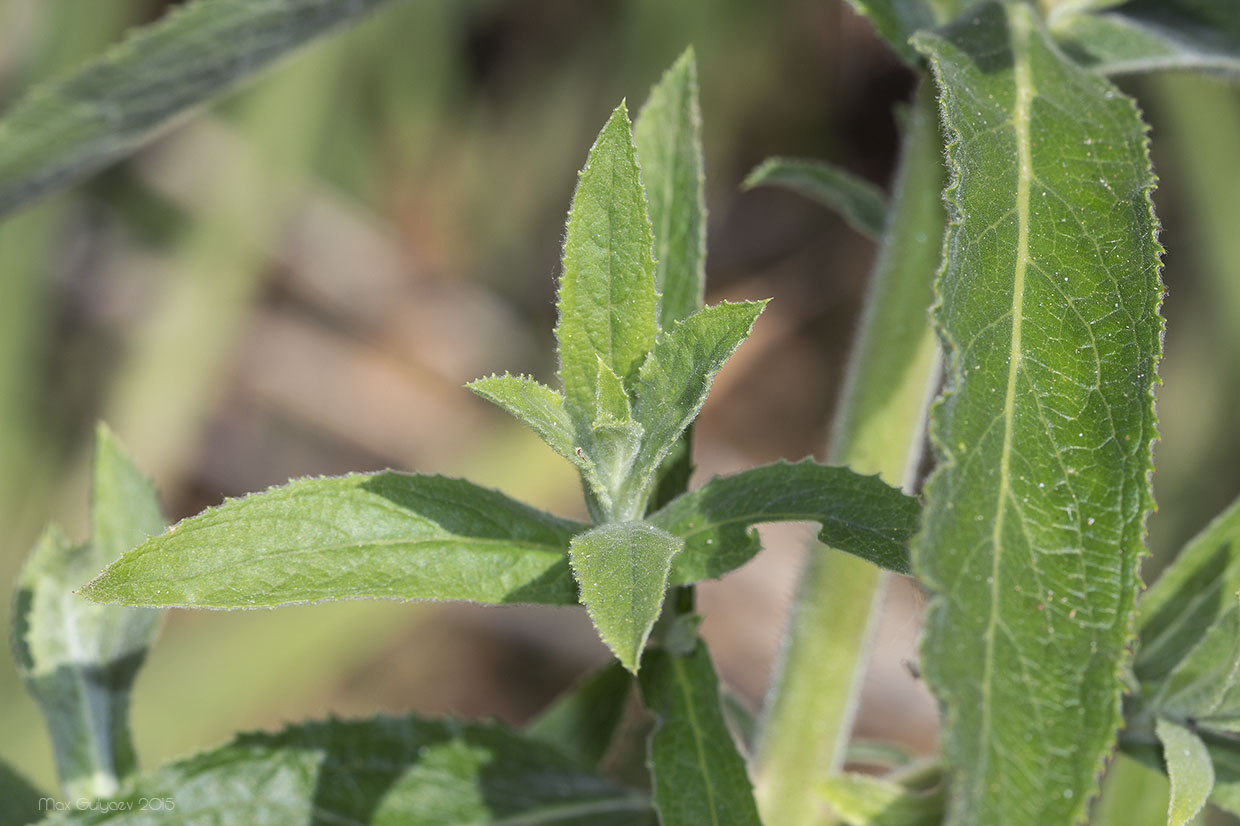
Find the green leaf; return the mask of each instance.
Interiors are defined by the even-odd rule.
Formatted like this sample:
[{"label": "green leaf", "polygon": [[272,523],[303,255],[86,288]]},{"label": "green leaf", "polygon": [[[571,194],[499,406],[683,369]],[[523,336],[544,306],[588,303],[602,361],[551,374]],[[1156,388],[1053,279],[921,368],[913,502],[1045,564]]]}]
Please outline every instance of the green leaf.
[{"label": "green leaf", "polygon": [[931,434],[940,466],[926,485],[923,530],[914,541],[914,568],[934,593],[923,648],[927,679],[945,705],[944,753],[955,771],[948,823],[1021,826],[1082,820],[1120,723],[1120,674],[1132,628],[1145,519],[1152,506],[1149,479],[1155,424],[1152,393],[1161,338],[1159,256],[1149,195],[1153,186],[1143,125],[1134,104],[1103,79],[1064,59],[1046,38],[1031,6],[988,2],[940,33],[917,36],[940,84],[953,181],[946,195],[952,216],[935,317],[947,352],[947,389],[931,414]]},{"label": "green leaf", "polygon": [[258,607],[346,598],[455,599],[489,603],[533,602],[562,605],[577,602],[566,556],[571,536],[586,527],[531,508],[499,493],[462,480],[389,472],[303,480],[228,502],[182,522],[123,556],[81,591],[93,600],[128,604],[224,608]]},{"label": "green leaf", "polygon": [[659,327],[666,330],[676,321],[687,317],[703,305],[705,270],[706,215],[697,74],[694,52],[691,48],[684,52],[653,88],[634,125],[633,138],[636,146],[655,239],[655,287],[659,294]]},{"label": "green leaf", "polygon": [[12,767],[0,759],[0,823],[4,826],[25,826],[42,818],[44,814],[40,808],[40,801],[46,797],[44,793],[34,787]]},{"label": "green leaf", "polygon": [[[1225,738],[1202,733],[1201,738],[1206,745],[1210,755],[1214,776],[1214,785],[1209,802],[1236,816],[1240,816],[1240,744],[1233,738]],[[1163,764],[1158,764],[1158,768],[1163,768]]]},{"label": "green leaf", "polygon": [[833,776],[822,782],[821,791],[834,813],[849,826],[937,826],[942,823],[945,797],[938,769],[918,767],[914,770],[927,774],[927,778],[918,777],[919,785],[913,786],[890,779],[849,772]]},{"label": "green leaf", "polygon": [[683,540],[649,524],[631,521],[606,523],[573,537],[570,552],[573,574],[580,587],[581,597],[602,639],[629,671],[636,673],[642,650],[663,603],[672,558],[683,547]]},{"label": "green leaf", "polygon": [[493,375],[475,380],[465,385],[474,393],[500,407],[530,427],[557,453],[585,471],[589,465],[576,454],[576,437],[573,424],[564,406],[564,400],[561,394],[530,377],[506,375],[500,376]]},{"label": "green leaf", "polygon": [[753,525],[776,521],[812,521],[821,524],[820,540],[831,547],[854,554],[882,567],[904,573],[909,573],[907,542],[918,528],[920,509],[918,501],[881,481],[877,476],[863,476],[845,468],[825,466],[808,459],[792,464],[781,462],[715,478],[648,517],[649,522],[685,540],[684,550],[673,562],[672,582],[677,585],[720,576],[750,560],[761,549],[758,533],[748,529]]},{"label": "green leaf", "polygon": [[120,826],[154,823],[179,826],[220,821],[221,804],[226,806],[227,822],[257,826],[303,823],[417,824],[421,826],[460,826],[464,824],[586,826],[656,826],[647,798],[587,773],[550,747],[523,738],[498,725],[380,717],[356,722],[331,720],[295,726],[275,734],[244,734],[227,745],[169,765],[130,784],[106,806],[65,812],[50,823]]},{"label": "green leaf", "polygon": [[626,701],[633,684],[632,675],[618,662],[614,662],[591,674],[557,700],[525,728],[526,736],[552,745],[584,765],[597,766],[607,751],[624,714]]},{"label": "green leaf", "polygon": [[761,186],[774,186],[783,187],[799,193],[834,210],[855,230],[871,238],[881,237],[886,219],[887,206],[886,199],[881,190],[871,183],[840,168],[818,160],[780,157],[771,157],[751,171],[742,184],[742,188],[746,190]]},{"label": "green leaf", "polygon": [[630,388],[635,382],[638,368],[655,342],[657,299],[654,281],[653,238],[625,104],[620,104],[602,129],[581,172],[568,218],[558,299],[559,317],[556,330],[566,407],[580,434],[594,422],[599,358]]},{"label": "green leaf", "polygon": [[[1236,586],[1229,589],[1231,608],[1223,614],[1215,625],[1204,632],[1200,641],[1195,642],[1174,669],[1158,684],[1142,687],[1154,695],[1149,706],[1176,719],[1192,720],[1199,729],[1240,733],[1240,605],[1236,598]],[[1232,587],[1240,584],[1234,576],[1231,580]]]},{"label": "green leaf", "polygon": [[721,710],[718,683],[706,646],[699,641],[690,655],[682,658],[663,650],[650,650],[645,656],[639,682],[644,702],[659,721],[650,743],[650,763],[654,779],[654,802],[663,826],[761,826],[744,762],[729,733]]},{"label": "green leaf", "polygon": [[93,470],[93,542],[73,547],[54,526],[44,533],[19,578],[14,606],[13,641],[19,672],[42,709],[50,732],[63,793],[67,798],[92,797],[113,793],[119,781],[137,769],[127,718],[133,681],[158,630],[163,612],[93,605],[72,591],[127,548],[162,530],[164,522],[154,489],[133,465],[106,427],[99,426]]},{"label": "green leaf", "polygon": [[645,430],[641,447],[613,509],[619,519],[635,519],[643,513],[661,463],[699,412],[708,394],[715,375],[749,334],[766,301],[733,303],[725,302],[701,309],[685,320],[675,322],[671,328],[660,332],[654,348],[641,368],[635,394],[633,417]]},{"label": "green leaf", "polygon": [[936,26],[936,16],[930,0],[847,0],[857,13],[869,19],[878,33],[908,65],[917,66],[920,57],[909,43],[913,33]]},{"label": "green leaf", "polygon": [[1163,745],[1168,775],[1171,782],[1171,796],[1168,813],[1168,826],[1185,826],[1204,808],[1214,784],[1214,770],[1212,761],[1205,745],[1199,737],[1190,729],[1164,718],[1158,718],[1156,725],[1157,736]]},{"label": "green leaf", "polygon": [[1220,72],[1240,77],[1240,15],[1233,0],[1130,0],[1113,11],[1101,14],[1053,16],[1052,32],[1067,54],[1105,74],[1190,70]]},{"label": "green leaf", "polygon": [[59,82],[36,89],[13,105],[0,125],[0,216],[53,188],[67,185],[132,152],[179,116],[245,80],[295,48],[370,11],[385,0],[196,0],[180,7]]}]

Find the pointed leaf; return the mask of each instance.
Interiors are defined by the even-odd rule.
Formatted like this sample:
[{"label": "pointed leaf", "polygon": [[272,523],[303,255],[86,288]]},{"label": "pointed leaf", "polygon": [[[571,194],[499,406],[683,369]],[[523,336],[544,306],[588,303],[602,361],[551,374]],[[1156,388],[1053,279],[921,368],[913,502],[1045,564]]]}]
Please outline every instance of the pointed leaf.
[{"label": "pointed leaf", "polygon": [[760,549],[760,539],[750,526],[773,521],[815,521],[822,526],[819,537],[828,546],[857,555],[899,573],[909,573],[907,542],[917,530],[921,510],[917,500],[884,483],[876,476],[863,476],[846,468],[828,467],[807,459],[794,464],[777,463],[710,480],[706,484],[678,498],[648,518],[651,523],[685,540],[684,550],[673,562],[672,583],[683,584],[718,577],[750,560]]},{"label": "pointed leaf", "polygon": [[1190,729],[1164,718],[1159,718],[1156,724],[1157,735],[1163,746],[1168,775],[1171,781],[1171,795],[1168,814],[1168,826],[1186,826],[1205,806],[1214,784],[1214,770],[1212,761],[1205,745],[1199,737]]},{"label": "pointed leaf", "polygon": [[570,551],[573,574],[580,587],[581,597],[602,639],[629,671],[636,673],[642,649],[663,603],[672,558],[682,547],[683,541],[653,526],[639,522],[605,523],[573,538]]},{"label": "pointed leaf", "polygon": [[597,360],[601,359],[628,387],[635,381],[638,368],[655,342],[657,299],[654,283],[653,238],[626,107],[622,102],[603,127],[580,174],[569,215],[563,254],[563,270],[558,293],[559,320],[556,329],[566,408],[581,430],[595,419]]},{"label": "pointed leaf", "polygon": [[762,186],[778,186],[797,192],[834,210],[855,230],[871,238],[878,238],[882,234],[887,212],[886,198],[878,187],[868,181],[827,163],[811,159],[771,157],[751,171],[742,184],[742,188],[747,190]]},{"label": "pointed leaf", "polygon": [[626,702],[633,685],[633,676],[618,662],[614,662],[589,675],[556,701],[527,726],[524,732],[527,737],[550,744],[585,765],[596,766],[601,761],[608,749],[624,714]]},{"label": "pointed leaf", "polygon": [[107,805],[67,811],[52,822],[133,826],[155,822],[172,826],[221,822],[221,805],[226,806],[226,822],[254,826],[302,823],[416,824],[425,826],[526,824],[540,826],[656,826],[646,797],[583,771],[552,748],[521,737],[499,725],[380,717],[356,722],[330,720],[291,727],[275,734],[246,734],[227,745],[169,765],[134,781]]},{"label": "pointed leaf", "polygon": [[654,802],[663,826],[761,826],[744,762],[729,732],[721,709],[718,681],[706,646],[699,640],[689,656],[676,656],[664,650],[651,650],[644,658],[639,682],[644,702],[659,721],[650,743],[650,764],[654,779]]},{"label": "pointed leaf", "polygon": [[941,778],[935,770],[927,782],[928,788],[914,787],[896,781],[852,772],[848,772],[829,777],[822,785],[822,793],[834,813],[849,826],[937,826],[942,823],[945,801]]},{"label": "pointed leaf", "polygon": [[40,819],[45,815],[39,804],[47,797],[32,785],[14,769],[5,762],[0,759],[0,824],[7,826],[25,826]]},{"label": "pointed leaf", "polygon": [[1145,130],[1134,105],[1104,80],[1064,59],[1047,39],[1030,5],[987,2],[938,34],[920,34],[915,43],[929,57],[941,89],[953,182],[947,193],[952,218],[935,317],[947,350],[947,390],[932,412],[931,435],[941,465],[926,485],[923,530],[914,542],[914,566],[934,595],[922,650],[928,680],[946,707],[945,753],[955,772],[948,823],[1020,826],[1082,821],[1120,722],[1120,675],[1132,626],[1145,519],[1152,506],[1149,481],[1155,424],[1152,391],[1161,338],[1159,266]]},{"label": "pointed leaf", "polygon": [[303,480],[228,502],[182,522],[123,556],[81,591],[93,600],[128,604],[220,608],[244,608],[348,598],[455,599],[491,603],[537,602],[548,604],[574,604],[577,597],[566,562],[570,537],[585,527],[526,506],[499,493],[462,480],[388,472]]},{"label": "pointed leaf", "polygon": [[9,109],[0,125],[0,216],[47,191],[82,178],[135,150],[177,117],[239,84],[287,53],[333,29],[360,18],[385,0],[197,0],[183,5],[65,79],[29,93]]},{"label": "pointed leaf", "polygon": [[582,461],[576,454],[575,430],[564,405],[564,400],[561,394],[530,377],[506,375],[479,378],[466,385],[472,392],[502,408],[534,430],[544,442],[560,455],[581,467]]},{"label": "pointed leaf", "polygon": [[916,31],[933,27],[938,23],[931,0],[847,0],[857,13],[869,19],[878,33],[907,64],[917,66],[920,57],[908,41]]},{"label": "pointed leaf", "polygon": [[637,150],[655,238],[655,286],[660,295],[659,327],[666,330],[676,321],[687,317],[703,305],[706,219],[701,131],[696,65],[693,50],[684,52],[651,91],[635,123],[633,137]]}]

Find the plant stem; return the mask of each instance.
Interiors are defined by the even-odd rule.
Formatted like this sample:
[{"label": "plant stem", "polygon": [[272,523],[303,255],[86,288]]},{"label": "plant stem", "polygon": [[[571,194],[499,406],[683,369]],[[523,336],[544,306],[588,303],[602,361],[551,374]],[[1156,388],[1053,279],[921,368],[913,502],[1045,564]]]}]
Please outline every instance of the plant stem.
[{"label": "plant stem", "polygon": [[[931,303],[933,277],[938,269],[945,218],[941,201],[944,173],[933,86],[924,82],[910,113],[894,198],[836,420],[829,460],[910,488],[914,485],[922,453],[925,408],[938,383],[938,347],[926,312]],[[831,821],[814,788],[819,781],[840,769],[857,704],[857,697],[886,577],[876,568],[849,555],[812,550],[788,628],[782,659],[771,689],[756,758],[756,793],[764,822],[786,826],[807,826]]]}]

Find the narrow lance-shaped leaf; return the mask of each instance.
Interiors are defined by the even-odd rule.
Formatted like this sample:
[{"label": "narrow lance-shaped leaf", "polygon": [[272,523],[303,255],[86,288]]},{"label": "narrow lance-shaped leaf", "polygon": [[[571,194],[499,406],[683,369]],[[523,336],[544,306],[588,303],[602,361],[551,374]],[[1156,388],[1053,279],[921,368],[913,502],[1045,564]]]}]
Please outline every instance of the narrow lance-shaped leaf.
[{"label": "narrow lance-shaped leaf", "polygon": [[945,753],[954,772],[949,824],[1067,824],[1082,820],[1120,723],[1120,672],[1132,627],[1145,518],[1152,506],[1149,485],[1155,422],[1152,393],[1161,338],[1159,266],[1145,130],[1134,105],[1104,80],[1065,59],[1047,39],[1030,5],[983,3],[943,32],[916,37],[940,84],[953,181],[946,195],[952,215],[935,317],[947,352],[947,390],[932,413],[931,434],[941,464],[927,485],[923,531],[914,542],[914,566],[934,595],[922,651],[928,680],[946,706]]},{"label": "narrow lance-shaped leaf", "polygon": [[1168,775],[1171,782],[1171,793],[1167,822],[1168,826],[1186,826],[1205,806],[1214,784],[1214,771],[1212,761],[1204,743],[1193,731],[1179,724],[1160,717],[1156,725],[1157,735],[1163,746]]},{"label": "narrow lance-shaped leaf", "polygon": [[527,376],[506,375],[479,378],[467,384],[468,389],[500,407],[533,429],[547,445],[576,466],[585,475],[593,472],[593,463],[577,452],[577,435],[572,421],[565,407],[563,395]]},{"label": "narrow lance-shaped leaf", "polygon": [[552,745],[586,765],[595,766],[603,759],[619,726],[624,713],[628,696],[633,687],[633,677],[618,661],[612,661],[609,665],[587,676],[544,711],[523,730],[526,736]]},{"label": "narrow lance-shaped leaf", "polygon": [[452,599],[491,603],[575,604],[577,599],[566,556],[571,537],[586,526],[530,508],[500,493],[457,479],[390,472],[302,480],[229,502],[186,520],[124,555],[82,590],[90,599],[136,605],[243,608],[347,598]]},{"label": "narrow lance-shaped leaf", "polygon": [[939,766],[917,765],[908,770],[895,773],[889,778],[846,772],[829,777],[823,782],[822,791],[832,810],[847,826],[939,826],[942,822],[945,798]]},{"label": "narrow lance-shaped leaf", "polygon": [[678,498],[648,518],[650,522],[685,540],[684,550],[674,559],[671,580],[676,585],[720,576],[750,560],[760,549],[760,540],[752,525],[775,521],[813,521],[821,524],[820,539],[832,548],[852,553],[885,568],[904,573],[910,572],[907,544],[919,526],[920,503],[873,476],[863,476],[845,468],[824,466],[809,459],[793,464],[780,462],[717,478]]},{"label": "narrow lance-shaped leaf", "polygon": [[0,824],[7,826],[25,826],[43,818],[44,813],[40,807],[41,802],[47,799],[45,793],[35,788],[10,765],[0,759]]},{"label": "narrow lance-shaped leaf", "polygon": [[746,190],[762,186],[780,186],[799,193],[834,210],[855,230],[871,238],[877,238],[882,234],[887,208],[886,200],[881,190],[873,184],[844,170],[821,161],[810,159],[773,157],[766,160],[748,174],[742,185]]},{"label": "narrow lance-shaped leaf", "polygon": [[602,639],[629,671],[636,673],[642,650],[661,609],[666,591],[671,560],[684,544],[682,540],[648,523],[631,521],[605,523],[573,538],[570,550],[572,569],[581,591],[581,597]]},{"label": "narrow lance-shaped leaf", "polygon": [[93,605],[73,592],[88,578],[130,546],[163,529],[164,521],[152,486],[135,467],[106,428],[99,427],[93,469],[93,542],[73,547],[54,526],[45,533],[20,576],[14,608],[14,645],[19,671],[43,711],[52,741],[62,789],[67,798],[108,795],[137,767],[128,721],[131,688],[163,614],[157,611]]},{"label": "narrow lance-shaped leaf", "polygon": [[679,657],[663,649],[647,652],[639,679],[643,700],[659,722],[650,742],[650,761],[654,782],[654,800],[663,826],[761,826],[745,764],[728,730],[721,708],[717,678],[705,645],[699,640],[689,656]]},{"label": "narrow lance-shaped leaf", "polygon": [[675,321],[688,317],[704,304],[706,219],[701,131],[696,65],[693,50],[683,53],[652,90],[634,125],[633,138],[636,146],[654,234],[656,266],[654,272],[655,287],[659,294],[659,327],[666,330]]},{"label": "narrow lance-shaped leaf", "polygon": [[130,153],[179,116],[239,83],[299,46],[370,11],[386,0],[195,0],[180,7],[62,81],[36,89],[13,105],[0,123],[0,216],[52,188],[69,184]]},{"label": "narrow lance-shaped leaf", "polygon": [[227,745],[169,765],[135,780],[110,802],[88,809],[71,809],[51,819],[48,823],[128,826],[156,822],[173,826],[219,822],[222,802],[227,808],[227,822],[259,826],[296,823],[415,823],[419,826],[501,825],[558,826],[656,826],[648,798],[584,771],[552,748],[512,733],[499,725],[382,717],[357,722],[329,721],[299,725],[274,734],[246,734]]}]

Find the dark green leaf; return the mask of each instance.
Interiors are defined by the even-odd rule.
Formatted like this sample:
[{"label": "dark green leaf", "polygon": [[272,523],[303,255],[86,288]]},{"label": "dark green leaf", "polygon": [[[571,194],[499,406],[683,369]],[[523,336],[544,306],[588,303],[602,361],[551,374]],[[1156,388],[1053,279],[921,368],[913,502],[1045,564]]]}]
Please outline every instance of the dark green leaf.
[{"label": "dark green leaf", "polygon": [[33,786],[13,768],[3,761],[0,761],[0,826],[25,826],[40,819],[44,814],[40,808],[40,802],[47,797]]},{"label": "dark green leaf", "polygon": [[106,806],[66,812],[50,823],[185,826],[207,823],[226,823],[254,826],[312,823],[438,826],[502,826],[655,826],[648,799],[584,772],[554,749],[521,737],[497,725],[382,717],[360,722],[328,721],[295,726],[277,734],[244,734],[228,745],[173,764],[135,780]]},{"label": "dark green leaf", "polygon": [[676,499],[648,518],[651,523],[685,539],[685,549],[673,562],[672,583],[681,584],[718,577],[750,560],[761,547],[757,533],[748,529],[755,524],[777,521],[814,521],[823,526],[818,537],[832,548],[855,554],[887,569],[909,573],[907,542],[918,528],[920,509],[917,499],[907,496],[873,476],[862,476],[846,468],[828,467],[807,459],[794,464],[781,462],[714,479],[699,488]]},{"label": "dark green leaf", "polygon": [[771,157],[749,173],[742,186],[746,190],[761,186],[779,186],[795,191],[836,211],[855,230],[872,238],[878,238],[882,233],[886,217],[887,206],[885,197],[880,189],[871,183],[844,170],[821,161],[795,158]]},{"label": "dark green leaf", "polygon": [[663,603],[671,561],[683,545],[683,540],[644,522],[609,522],[573,537],[570,552],[573,573],[580,587],[581,597],[604,643],[608,645],[626,669],[636,673],[642,650]]},{"label": "dark green leaf", "polygon": [[1214,773],[1213,764],[1205,744],[1192,730],[1164,718],[1159,718],[1156,724],[1157,735],[1163,746],[1168,775],[1171,782],[1171,795],[1168,813],[1168,826],[1186,826],[1205,806],[1214,784]]},{"label": "dark green leaf", "polygon": [[699,104],[696,65],[693,51],[689,48],[673,65],[652,90],[635,123],[633,133],[654,232],[656,267],[654,273],[656,289],[659,293],[659,327],[666,330],[675,321],[688,317],[703,304],[706,218]]},{"label": "dark green leaf", "polygon": [[1021,826],[1082,821],[1119,724],[1120,674],[1132,628],[1145,519],[1152,506],[1149,479],[1155,424],[1152,391],[1161,339],[1159,263],[1145,130],[1134,105],[1104,80],[1066,60],[1047,39],[1031,5],[984,3],[941,33],[919,35],[915,42],[930,60],[941,89],[953,182],[947,193],[952,219],[935,315],[947,352],[947,390],[932,412],[931,434],[941,465],[927,484],[923,530],[914,543],[914,566],[934,595],[923,649],[927,679],[946,706],[945,752],[954,772],[949,823]]},{"label": "dark green leaf", "polygon": [[499,493],[462,480],[391,472],[300,480],[212,508],[127,553],[82,590],[90,599],[127,604],[227,608],[254,607],[345,598],[458,599],[489,603],[539,602],[549,604],[573,604],[577,600],[566,557],[571,536],[586,527],[530,508]]},{"label": "dark green leaf", "polygon": [[627,699],[633,684],[633,677],[618,661],[611,664],[589,675],[537,717],[525,730],[526,736],[552,745],[585,765],[595,766],[601,761],[609,746],[623,716]]},{"label": "dark green leaf", "polygon": [[197,0],[183,5],[64,80],[33,91],[10,108],[0,126],[0,216],[52,188],[69,184],[128,154],[176,118],[243,81],[297,47],[370,11],[384,0]]},{"label": "dark green leaf", "polygon": [[916,65],[920,59],[909,40],[915,32],[936,26],[936,18],[931,0],[848,0],[850,4],[857,13],[869,19],[879,34],[896,53],[908,64]]},{"label": "dark green leaf", "polygon": [[744,763],[728,730],[720,706],[718,682],[706,646],[699,641],[690,656],[680,657],[659,649],[646,653],[639,681],[644,702],[660,721],[650,742],[650,764],[654,775],[655,805],[663,826],[761,826]]},{"label": "dark green leaf", "polygon": [[[1214,784],[1210,802],[1236,816],[1240,816],[1240,743],[1233,739],[1201,734],[1209,752],[1214,774]],[[1162,764],[1158,763],[1154,754],[1155,765],[1159,768],[1165,768]]]}]

